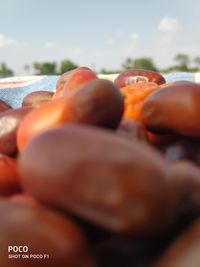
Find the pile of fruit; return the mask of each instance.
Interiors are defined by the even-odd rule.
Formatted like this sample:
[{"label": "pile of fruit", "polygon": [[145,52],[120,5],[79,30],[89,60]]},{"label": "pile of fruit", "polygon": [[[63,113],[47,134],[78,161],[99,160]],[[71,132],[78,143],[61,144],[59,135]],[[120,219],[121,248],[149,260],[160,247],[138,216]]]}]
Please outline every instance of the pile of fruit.
[{"label": "pile of fruit", "polygon": [[[99,78],[90,68],[82,67],[66,73],[58,79],[54,93],[50,92],[38,91],[28,94],[24,99],[20,108],[14,109],[1,100],[0,107],[0,266],[5,267],[41,266],[59,267],[197,267],[200,263],[200,84],[184,81],[167,83],[161,74],[145,70],[130,70],[121,72],[114,82]],[[9,246],[27,246],[29,254],[49,255],[46,259],[28,258],[9,258],[8,251]]]}]

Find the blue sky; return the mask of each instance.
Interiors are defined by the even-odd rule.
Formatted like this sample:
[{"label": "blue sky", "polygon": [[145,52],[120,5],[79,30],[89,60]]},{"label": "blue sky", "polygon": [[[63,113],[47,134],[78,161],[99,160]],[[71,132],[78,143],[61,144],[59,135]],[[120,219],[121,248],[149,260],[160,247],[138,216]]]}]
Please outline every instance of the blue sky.
[{"label": "blue sky", "polygon": [[54,61],[58,62],[64,59],[70,59],[79,65],[83,65],[94,68],[98,71],[103,67],[110,69],[115,69],[119,68],[124,60],[128,57],[136,58],[144,56],[152,57],[157,65],[162,68],[174,64],[174,56],[179,52],[186,53],[192,58],[196,56],[200,56],[200,32],[199,28],[200,22],[200,1],[188,0],[175,0],[171,1],[155,0],[140,0],[136,1],[132,0],[115,1],[103,0],[99,1],[93,0],[13,0],[0,0],[1,11],[0,22],[0,62],[6,61],[8,66],[14,70],[16,75],[21,75],[25,74],[24,65],[34,62],[50,61]]}]

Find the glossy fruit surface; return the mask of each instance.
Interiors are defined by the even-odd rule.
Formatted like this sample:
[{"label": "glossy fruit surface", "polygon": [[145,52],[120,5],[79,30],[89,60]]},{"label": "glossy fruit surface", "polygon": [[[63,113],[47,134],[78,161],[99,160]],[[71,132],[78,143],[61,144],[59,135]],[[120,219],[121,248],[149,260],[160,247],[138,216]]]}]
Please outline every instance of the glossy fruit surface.
[{"label": "glossy fruit surface", "polygon": [[[0,211],[3,215],[0,219],[0,234],[1,238],[0,247],[0,251],[1,265],[5,267],[43,266],[53,267],[57,266],[62,267],[94,267],[93,261],[91,259],[87,250],[87,243],[82,233],[77,225],[73,223],[70,219],[43,207],[38,204],[33,205],[22,203],[16,203],[6,200],[0,200]],[[9,246],[27,246],[29,251],[21,253],[15,253],[12,251],[8,252]],[[11,259],[8,255],[11,255],[20,254],[18,258]],[[28,254],[29,258],[23,258],[21,254]],[[40,257],[36,258],[38,254]]]},{"label": "glossy fruit surface", "polygon": [[23,100],[22,105],[23,107],[27,106],[36,107],[40,106],[42,104],[51,100],[54,94],[53,92],[43,91],[34,91],[36,92],[32,92],[25,96]]},{"label": "glossy fruit surface", "polygon": [[0,154],[0,196],[8,196],[21,191],[21,187],[18,172],[18,168],[16,159]]},{"label": "glossy fruit surface", "polygon": [[110,81],[99,79],[91,81],[84,85],[78,90],[72,91],[71,93],[42,105],[28,114],[20,124],[17,136],[18,149],[21,150],[32,137],[46,130],[71,122],[85,124],[95,125],[107,128],[113,129],[117,128],[122,116],[124,107],[123,98],[118,88]]},{"label": "glossy fruit surface", "polygon": [[89,81],[96,79],[98,79],[98,78],[95,72],[94,72],[90,69],[85,67],[81,67],[74,70],[67,72],[61,76],[57,82],[56,87],[56,91],[53,97],[54,99],[59,97],[66,93],[77,89]]},{"label": "glossy fruit surface", "polygon": [[13,156],[18,152],[17,147],[16,140],[17,130],[22,120],[32,109],[32,107],[21,107],[23,108],[11,109],[7,110],[1,113],[0,114],[0,153],[11,156]]},{"label": "glossy fruit surface", "polygon": [[123,86],[120,90],[124,96],[125,97],[124,102],[125,106],[124,115],[126,118],[132,118],[130,119],[141,120],[140,115],[144,100],[150,93],[157,89],[158,89],[158,85],[156,83],[148,82],[144,82],[142,83],[138,83],[124,87]]},{"label": "glossy fruit surface", "polygon": [[121,88],[126,86],[131,85],[138,83],[147,82],[153,82],[159,85],[164,84],[165,82],[165,80],[163,76],[157,72],[148,70],[138,69],[129,69],[131,70],[126,70],[120,73],[118,77],[116,78],[114,82]]},{"label": "glossy fruit surface", "polygon": [[0,112],[3,112],[9,109],[12,109],[12,107],[4,101],[0,99]]},{"label": "glossy fruit surface", "polygon": [[147,128],[152,131],[156,132],[171,133],[175,133],[181,135],[192,137],[200,137],[200,104],[199,106],[200,98],[200,85],[195,83],[190,82],[184,82],[167,86],[150,94],[145,100],[141,112],[141,116],[142,120]]},{"label": "glossy fruit surface", "polygon": [[200,256],[199,252],[200,248],[200,222],[198,218],[185,232],[184,232],[179,236],[174,241],[163,253],[160,258],[155,262],[157,263],[150,265],[153,267],[191,267],[189,266],[197,267],[199,264],[200,260]]},{"label": "glossy fruit surface", "polygon": [[46,132],[34,138],[25,148],[20,157],[20,170],[22,182],[24,189],[39,200],[52,205],[81,217],[92,223],[99,225],[111,231],[118,232],[126,232],[141,236],[148,236],[160,232],[160,228],[164,228],[169,226],[168,218],[172,216],[169,212],[170,201],[165,193],[167,188],[166,177],[168,165],[164,158],[152,148],[134,139],[130,142],[112,132],[92,127],[73,125],[56,128]]}]

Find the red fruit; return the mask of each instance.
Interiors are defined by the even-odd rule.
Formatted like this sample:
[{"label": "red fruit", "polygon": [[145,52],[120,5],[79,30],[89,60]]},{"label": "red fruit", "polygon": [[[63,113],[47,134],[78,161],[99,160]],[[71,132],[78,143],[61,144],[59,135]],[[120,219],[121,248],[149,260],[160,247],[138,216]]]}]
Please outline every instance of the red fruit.
[{"label": "red fruit", "polygon": [[36,91],[28,94],[24,97],[22,104],[23,107],[29,106],[33,107],[37,107],[46,102],[50,101],[52,98],[54,94],[53,92],[45,91]]},{"label": "red fruit", "polygon": [[8,104],[2,100],[0,98],[0,112],[7,111],[5,110],[12,109],[12,107]]},{"label": "red fruit", "polygon": [[138,120],[129,119],[124,117],[121,122],[116,132],[117,134],[118,135],[131,141],[137,139],[144,141],[148,140],[147,139],[147,136],[146,131],[144,127],[141,122],[137,121]]},{"label": "red fruit", "polygon": [[10,197],[9,200],[14,203],[20,203],[28,206],[28,205],[32,206],[36,206],[38,203],[33,197],[29,195],[24,192],[20,192],[20,193],[15,194]]},{"label": "red fruit", "polygon": [[0,196],[7,196],[21,191],[21,188],[18,175],[17,165],[17,161],[14,159],[10,157],[0,154]]},{"label": "red fruit", "polygon": [[[0,235],[1,239],[0,246],[0,252],[1,266],[4,267],[32,267],[36,266],[40,267],[44,266],[53,267],[57,266],[60,267],[94,267],[95,264],[88,250],[88,246],[87,241],[78,226],[68,218],[60,215],[60,214],[43,207],[38,204],[32,205],[21,203],[14,203],[8,200],[0,200],[0,211],[1,215],[0,222]],[[14,253],[14,251],[8,252],[8,246],[27,246],[28,250],[26,253]],[[11,255],[16,254],[21,256],[19,257],[10,259],[7,254]],[[29,255],[29,258],[22,258],[23,254]],[[32,255],[43,255],[37,258]]]},{"label": "red fruit", "polygon": [[128,233],[141,238],[148,238],[157,235],[161,235],[170,225],[174,215],[171,201],[168,197],[168,162],[155,150],[146,144],[141,143],[135,138],[130,142],[118,136],[113,132],[86,126],[71,125],[61,127],[47,131],[31,140],[20,155],[19,162],[20,176],[23,187],[27,192],[43,203],[71,213],[84,219],[93,224],[98,225],[110,231],[121,233]]},{"label": "red fruit", "polygon": [[32,111],[26,116],[19,126],[17,136],[17,143],[20,151],[30,139],[36,135],[48,129],[56,127],[71,122],[95,125],[113,129],[117,128],[123,113],[123,98],[118,89],[113,83],[107,80],[98,79],[89,82],[81,87],[80,90],[73,91],[64,96],[46,103]]},{"label": "red fruit", "polygon": [[11,109],[7,110],[1,113],[0,114],[0,153],[10,156],[11,156],[15,155],[18,151],[17,152],[16,137],[16,133],[19,125],[22,120],[32,109],[32,107],[21,107],[23,108]]},{"label": "red fruit", "polygon": [[150,266],[155,267],[196,267],[200,265],[200,252],[199,254],[200,248],[200,220],[198,219],[196,220],[195,220],[191,226],[190,226],[171,243],[157,260]]},{"label": "red fruit", "polygon": [[[70,91],[78,88],[82,85],[91,80],[96,79],[98,78],[96,74],[96,73],[89,69],[84,67],[82,67],[65,74],[63,74],[67,76],[61,76],[61,77],[57,83],[56,88],[56,93],[55,93],[53,98],[57,98]],[[62,81],[63,78],[63,83]]]},{"label": "red fruit", "polygon": [[165,83],[165,80],[163,76],[157,72],[148,70],[143,70],[141,69],[137,70],[131,69],[121,72],[119,75],[115,80],[114,83],[116,83],[120,88],[123,87],[137,83],[146,82],[153,82],[159,85]]},{"label": "red fruit", "polygon": [[180,82],[167,86],[155,91],[146,98],[145,99],[141,111],[141,119],[147,129],[153,132],[158,133],[166,133],[164,134],[172,133],[188,137],[199,138],[200,136],[200,104],[200,84],[192,82]]}]

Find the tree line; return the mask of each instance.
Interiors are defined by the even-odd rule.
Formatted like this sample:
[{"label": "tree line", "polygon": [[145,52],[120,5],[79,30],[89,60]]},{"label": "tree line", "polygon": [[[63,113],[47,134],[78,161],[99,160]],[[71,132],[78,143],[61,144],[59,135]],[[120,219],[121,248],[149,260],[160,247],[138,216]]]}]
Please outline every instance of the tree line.
[{"label": "tree line", "polygon": [[[99,71],[100,73],[107,74],[120,72],[127,69],[144,69],[157,71],[162,73],[166,73],[184,71],[195,72],[200,71],[200,56],[197,56],[192,59],[186,54],[180,53],[174,57],[174,65],[170,66],[165,69],[159,69],[156,65],[154,61],[151,57],[131,58],[126,58],[124,62],[122,62],[121,68],[113,70],[104,68]],[[59,75],[63,73],[74,69],[80,66],[70,59],[62,60],[59,64],[56,62],[35,62],[31,65],[24,65],[24,69],[28,74],[41,75]],[[0,63],[0,78],[14,76],[15,74],[13,70],[9,68],[5,62]]]}]

